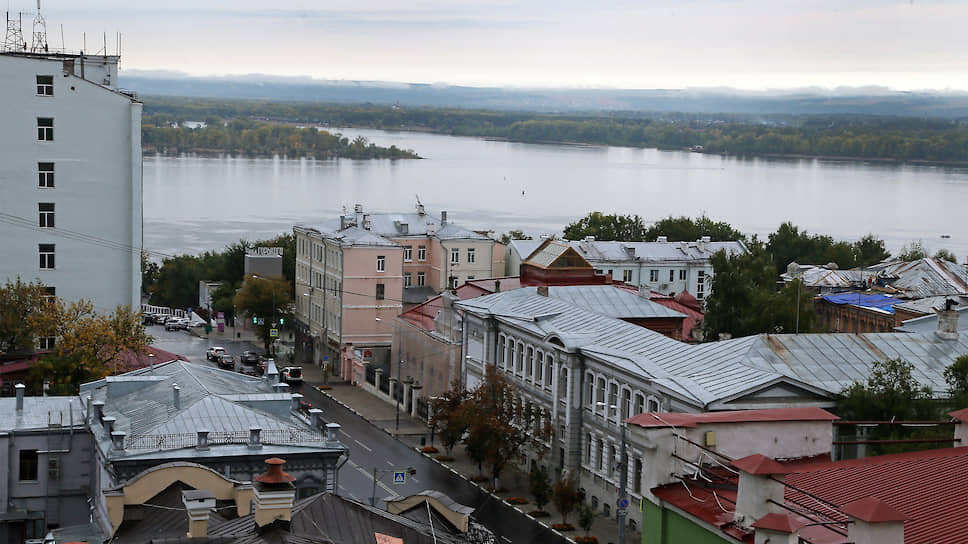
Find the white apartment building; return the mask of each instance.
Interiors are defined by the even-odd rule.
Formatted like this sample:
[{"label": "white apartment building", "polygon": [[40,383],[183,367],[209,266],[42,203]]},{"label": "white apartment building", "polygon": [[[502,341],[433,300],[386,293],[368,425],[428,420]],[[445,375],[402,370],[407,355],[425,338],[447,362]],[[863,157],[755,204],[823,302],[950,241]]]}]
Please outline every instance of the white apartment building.
[{"label": "white apartment building", "polygon": [[118,86],[118,56],[17,52],[0,52],[0,101],[3,105],[0,140],[0,282],[10,280],[39,281],[48,286],[50,292],[66,300],[88,299],[98,311],[112,311],[118,304],[140,308],[142,229],[142,169],[141,134],[142,104],[133,96],[122,92]]},{"label": "white apartment building", "polygon": [[[713,242],[707,236],[695,241],[669,242],[665,236],[661,236],[654,242],[597,241],[593,237],[567,242],[584,258],[595,267],[597,273],[611,275],[613,279],[664,294],[688,292],[701,301],[709,294],[713,272],[711,258],[716,252],[723,250],[730,254],[747,253],[747,247],[740,241]],[[514,240],[507,247],[507,275],[517,275],[520,264],[540,245],[543,240]]]}]

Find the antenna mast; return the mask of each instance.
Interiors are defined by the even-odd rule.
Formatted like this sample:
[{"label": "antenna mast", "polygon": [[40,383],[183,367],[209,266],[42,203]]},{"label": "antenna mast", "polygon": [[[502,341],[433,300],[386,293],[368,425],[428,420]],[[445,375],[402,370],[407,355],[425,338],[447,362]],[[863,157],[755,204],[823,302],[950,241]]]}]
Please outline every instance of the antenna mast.
[{"label": "antenna mast", "polygon": [[4,42],[0,51],[5,52],[11,52],[22,51],[26,48],[26,44],[23,38],[21,20],[23,15],[18,13],[18,19],[11,19],[9,10],[6,13],[6,30]]},{"label": "antenna mast", "polygon": [[44,53],[48,52],[48,48],[46,22],[41,13],[41,1],[37,0],[37,12],[33,22],[32,42],[30,50],[36,53]]}]

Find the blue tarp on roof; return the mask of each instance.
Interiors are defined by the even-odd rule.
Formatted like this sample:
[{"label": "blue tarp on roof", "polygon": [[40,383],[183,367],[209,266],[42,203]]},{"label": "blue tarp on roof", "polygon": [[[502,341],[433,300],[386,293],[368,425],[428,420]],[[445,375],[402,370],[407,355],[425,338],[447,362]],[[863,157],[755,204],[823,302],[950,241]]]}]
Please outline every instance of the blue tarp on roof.
[{"label": "blue tarp on roof", "polygon": [[905,301],[892,297],[883,295],[856,293],[840,293],[820,297],[826,301],[835,304],[849,304],[862,307],[882,310],[891,313],[895,313],[893,306]]}]

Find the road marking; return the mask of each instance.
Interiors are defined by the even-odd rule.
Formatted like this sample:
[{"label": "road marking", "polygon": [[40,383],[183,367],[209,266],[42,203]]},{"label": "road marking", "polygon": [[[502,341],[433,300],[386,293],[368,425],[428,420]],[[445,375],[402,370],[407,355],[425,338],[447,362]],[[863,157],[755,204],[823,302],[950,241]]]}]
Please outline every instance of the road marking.
[{"label": "road marking", "polygon": [[419,480],[414,477],[411,477],[411,480],[415,483],[419,483]]},{"label": "road marking", "polygon": [[513,542],[510,539],[504,536],[500,537],[505,541],[511,543],[509,542]]},{"label": "road marking", "polygon": [[367,451],[370,452],[374,451],[372,449],[361,442],[359,440],[354,439],[352,440]]},{"label": "road marking", "polygon": [[395,466],[394,463],[388,460],[386,462],[390,467]]},{"label": "road marking", "polygon": [[340,429],[340,432],[346,436],[346,437],[351,438],[353,437],[343,429]]}]

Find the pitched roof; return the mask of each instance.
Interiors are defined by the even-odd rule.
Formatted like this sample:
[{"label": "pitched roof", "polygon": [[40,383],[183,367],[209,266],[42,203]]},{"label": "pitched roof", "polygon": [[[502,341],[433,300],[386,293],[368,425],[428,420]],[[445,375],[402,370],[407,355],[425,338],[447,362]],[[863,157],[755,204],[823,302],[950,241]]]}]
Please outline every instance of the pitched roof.
[{"label": "pitched roof", "polygon": [[769,513],[758,520],[751,526],[755,528],[771,530],[786,533],[793,533],[805,525],[805,523],[795,518],[791,515],[787,513]]},{"label": "pitched roof", "polygon": [[710,259],[716,252],[723,250],[730,254],[747,253],[746,246],[740,241],[704,242],[695,241],[685,242],[638,242],[604,241],[595,240],[591,241],[575,240],[568,243],[590,262],[601,261],[626,261],[633,262],[644,261],[648,262],[665,261],[702,261]]},{"label": "pitched roof", "polygon": [[866,497],[841,506],[841,511],[860,520],[871,523],[904,521],[908,519],[905,515],[885,502],[875,497]]},{"label": "pitched roof", "polygon": [[[458,225],[449,220],[441,226],[440,216],[429,213],[412,213],[382,212],[376,213],[364,212],[361,216],[365,215],[370,223],[368,231],[376,235],[391,238],[399,238],[409,236],[432,236],[441,239],[491,240],[486,236]],[[314,225],[303,225],[303,227],[314,228],[322,232],[340,233],[350,229],[341,230],[341,219],[337,217]],[[363,224],[356,225],[362,230]],[[345,214],[351,217],[355,214]]]},{"label": "pitched roof", "polygon": [[634,416],[624,421],[630,424],[648,428],[669,427],[695,427],[700,424],[763,422],[818,421],[832,421],[840,418],[836,415],[816,407],[798,407],[789,408],[693,413],[676,412],[672,413],[645,413]]},{"label": "pitched roof", "polygon": [[549,239],[543,241],[524,261],[524,263],[541,268],[575,268],[592,269],[593,267],[567,243],[556,240]]},{"label": "pitched roof", "polygon": [[923,298],[933,296],[968,293],[968,267],[940,259],[926,257],[915,261],[887,263],[878,274],[878,278],[882,278],[894,288],[902,290],[909,298]]},{"label": "pitched roof", "polygon": [[747,473],[756,475],[785,474],[791,472],[791,469],[781,464],[769,457],[759,454],[754,454],[749,456],[732,461],[733,466]]}]

